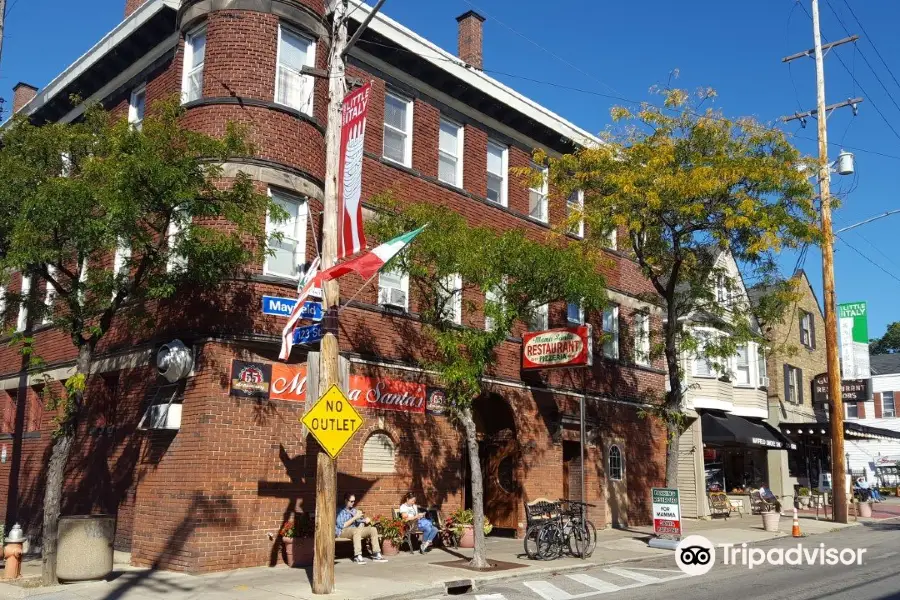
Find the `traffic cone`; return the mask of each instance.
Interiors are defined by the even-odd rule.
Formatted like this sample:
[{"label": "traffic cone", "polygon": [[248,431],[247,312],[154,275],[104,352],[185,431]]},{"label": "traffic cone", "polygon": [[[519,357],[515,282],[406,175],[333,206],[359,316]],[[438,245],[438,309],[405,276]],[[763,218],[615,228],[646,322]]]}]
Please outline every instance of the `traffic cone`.
[{"label": "traffic cone", "polygon": [[793,516],[792,537],[797,538],[802,537],[799,522],[798,515],[796,506],[794,507]]}]

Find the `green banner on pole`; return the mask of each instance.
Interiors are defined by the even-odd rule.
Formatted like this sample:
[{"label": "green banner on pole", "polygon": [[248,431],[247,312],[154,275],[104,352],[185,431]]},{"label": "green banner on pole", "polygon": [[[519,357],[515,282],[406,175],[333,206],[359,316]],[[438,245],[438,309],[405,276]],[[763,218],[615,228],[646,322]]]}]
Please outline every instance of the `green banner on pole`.
[{"label": "green banner on pole", "polygon": [[870,378],[868,326],[867,321],[867,302],[855,302],[838,305],[839,326],[841,342],[842,379],[866,379]]}]

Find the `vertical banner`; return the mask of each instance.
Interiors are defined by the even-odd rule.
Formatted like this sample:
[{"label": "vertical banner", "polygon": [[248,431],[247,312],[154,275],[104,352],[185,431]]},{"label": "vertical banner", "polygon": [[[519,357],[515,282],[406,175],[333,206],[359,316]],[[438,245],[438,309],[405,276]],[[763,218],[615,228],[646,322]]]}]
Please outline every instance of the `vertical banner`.
[{"label": "vertical banner", "polygon": [[363,228],[363,218],[361,202],[362,168],[367,109],[372,84],[368,83],[362,87],[348,94],[343,100],[339,174],[338,183],[339,215],[338,230],[338,260],[352,255],[363,249],[366,244]]},{"label": "vertical banner", "polygon": [[869,361],[869,347],[867,317],[867,302],[855,302],[838,305],[838,311],[842,368],[842,379],[867,379],[871,377]]}]

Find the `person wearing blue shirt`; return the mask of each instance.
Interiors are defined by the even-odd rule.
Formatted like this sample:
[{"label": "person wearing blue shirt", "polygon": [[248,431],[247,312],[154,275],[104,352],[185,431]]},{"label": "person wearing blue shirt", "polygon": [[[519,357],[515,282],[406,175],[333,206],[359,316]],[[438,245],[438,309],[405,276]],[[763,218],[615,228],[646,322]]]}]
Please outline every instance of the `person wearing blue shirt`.
[{"label": "person wearing blue shirt", "polygon": [[428,551],[439,531],[430,519],[427,518],[425,512],[420,512],[419,508],[416,504],[416,495],[410,492],[404,496],[404,501],[400,506],[398,511],[402,519],[409,522],[415,522],[414,526],[423,533],[423,538],[420,551],[423,554]]},{"label": "person wearing blue shirt", "polygon": [[362,540],[365,535],[370,541],[373,561],[380,562],[388,562],[381,555],[377,529],[371,525],[371,520],[364,516],[363,512],[355,508],[356,499],[354,494],[346,493],[344,497],[344,508],[339,511],[336,518],[335,531],[337,537],[352,540],[354,548],[354,557],[351,561],[357,564],[367,564],[362,555]]}]

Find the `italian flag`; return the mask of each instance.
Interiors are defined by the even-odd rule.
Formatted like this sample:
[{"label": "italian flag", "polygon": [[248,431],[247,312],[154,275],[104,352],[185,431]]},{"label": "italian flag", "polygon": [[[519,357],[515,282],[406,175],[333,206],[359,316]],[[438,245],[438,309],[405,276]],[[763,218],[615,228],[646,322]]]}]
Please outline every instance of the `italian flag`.
[{"label": "italian flag", "polygon": [[351,272],[356,272],[364,279],[368,280],[380,271],[382,267],[413,241],[427,226],[427,224],[413,231],[401,235],[353,259],[335,266],[321,273],[320,278],[323,282],[341,277]]}]

